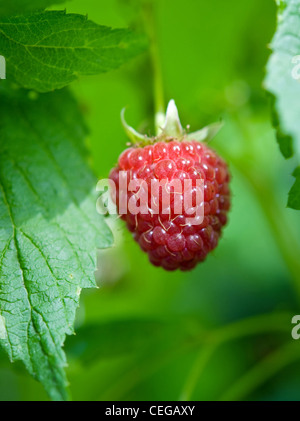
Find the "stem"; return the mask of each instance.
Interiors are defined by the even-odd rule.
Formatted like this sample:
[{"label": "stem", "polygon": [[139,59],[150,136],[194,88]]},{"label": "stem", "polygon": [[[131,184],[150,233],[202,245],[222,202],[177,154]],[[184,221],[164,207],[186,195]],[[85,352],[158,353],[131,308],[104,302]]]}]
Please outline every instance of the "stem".
[{"label": "stem", "polygon": [[190,400],[197,385],[200,377],[212,356],[221,345],[229,341],[239,338],[260,334],[272,332],[287,332],[291,316],[289,313],[272,313],[252,317],[235,322],[223,327],[216,329],[210,333],[206,345],[200,351],[196,360],[192,367],[188,376],[179,400]]},{"label": "stem", "polygon": [[280,207],[274,196],[269,189],[253,176],[249,173],[247,177],[256,191],[257,197],[264,212],[269,225],[277,244],[277,246],[290,273],[294,288],[297,294],[298,301],[300,301],[300,270],[299,249],[299,245],[291,229],[289,222]]},{"label": "stem", "polygon": [[216,350],[218,343],[213,341],[212,340],[209,344],[200,351],[196,360],[192,367],[187,379],[180,397],[179,396],[179,401],[189,401],[198,383],[200,377],[207,364]]},{"label": "stem", "polygon": [[279,372],[296,361],[300,358],[299,348],[292,342],[277,350],[268,356],[251,369],[227,390],[220,398],[221,401],[234,401],[243,400],[259,387],[265,383]]},{"label": "stem", "polygon": [[163,80],[161,64],[158,43],[156,32],[155,8],[153,0],[146,0],[143,4],[143,14],[144,26],[150,42],[150,57],[152,65],[153,73],[153,89],[154,93],[155,127],[155,132],[157,136],[161,133],[161,129],[164,124],[165,118],[165,106],[164,97]]},{"label": "stem", "polygon": [[[300,274],[299,243],[296,238],[288,219],[282,209],[273,193],[272,181],[266,173],[258,172],[256,168],[249,165],[245,165],[245,161],[238,156],[230,155],[229,160],[251,185],[254,191],[262,210],[264,213],[271,232],[276,243],[277,247],[290,274],[294,289],[297,295],[298,303],[300,303]],[[235,118],[236,124],[241,133],[241,136],[247,139],[247,144],[251,145],[252,141],[246,127],[237,115]],[[223,155],[226,156],[226,150],[219,145],[218,148]]]}]

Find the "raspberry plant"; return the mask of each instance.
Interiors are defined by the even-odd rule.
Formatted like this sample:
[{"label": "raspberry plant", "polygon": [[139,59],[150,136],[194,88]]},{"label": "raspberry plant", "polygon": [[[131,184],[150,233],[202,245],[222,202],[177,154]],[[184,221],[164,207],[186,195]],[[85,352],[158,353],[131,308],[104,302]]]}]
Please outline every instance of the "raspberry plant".
[{"label": "raspberry plant", "polygon": [[[67,363],[63,348],[66,336],[74,333],[74,322],[82,288],[95,288],[96,250],[113,246],[116,231],[112,233],[105,218],[96,212],[95,179],[86,140],[89,134],[83,114],[92,105],[81,99],[77,102],[68,85],[80,78],[113,71],[145,51],[144,57],[125,68],[125,75],[131,82],[130,89],[141,92],[139,106],[155,117],[155,137],[144,136],[128,126],[122,113],[123,125],[132,145],[123,153],[109,176],[118,184],[120,171],[126,171],[129,180],[191,180],[193,190],[201,180],[204,187],[204,219],[199,225],[186,222],[193,214],[175,213],[175,204],[182,199],[172,192],[169,212],[152,215],[152,194],[147,202],[148,212],[143,215],[121,214],[133,236],[154,265],[170,271],[192,269],[215,249],[225,226],[232,197],[240,205],[240,195],[230,195],[228,163],[234,173],[243,175],[255,196],[273,236],[271,247],[275,244],[296,293],[300,297],[299,244],[295,227],[276,195],[270,174],[273,163],[263,139],[257,139],[255,118],[249,117],[247,102],[248,91],[243,82],[228,79],[236,55],[240,66],[245,62],[250,69],[253,64],[245,52],[251,51],[258,39],[251,20],[251,49],[238,34],[239,25],[246,28],[248,19],[239,21],[239,7],[251,9],[251,4],[216,2],[209,20],[204,13],[192,13],[198,2],[176,2],[189,11],[185,29],[181,31],[184,15],[174,25],[167,13],[162,20],[168,29],[161,39],[165,52],[172,46],[173,55],[168,72],[180,74],[180,82],[167,82],[168,96],[176,96],[187,121],[192,117],[194,127],[212,119],[227,107],[231,122],[210,144],[221,125],[214,124],[194,133],[182,129],[173,101],[165,118],[163,76],[154,21],[153,0],[117,1],[120,6],[129,4],[141,14],[132,29],[112,28],[95,23],[96,17],[45,9],[55,3],[50,0],[17,0],[0,4],[0,55],[5,59],[7,80],[0,80],[0,346],[12,362],[21,361],[31,375],[43,385],[52,400],[70,400],[65,368]],[[259,354],[267,357],[228,389],[228,378],[222,399],[240,399],[250,394],[284,366],[299,359],[299,351],[289,338],[289,313],[261,314],[226,324],[229,319],[239,318],[249,304],[248,289],[235,291],[245,281],[229,285],[238,265],[239,253],[248,253],[252,258],[243,274],[251,272],[265,243],[260,231],[253,258],[244,240],[244,232],[256,226],[251,214],[244,225],[235,223],[241,215],[232,215],[232,232],[242,227],[235,237],[236,244],[224,241],[215,255],[217,264],[206,262],[189,274],[156,272],[159,281],[151,283],[159,290],[151,304],[168,310],[168,322],[155,320],[118,320],[79,327],[77,337],[70,338],[67,348],[72,357],[79,352],[83,362],[128,354],[134,362],[129,366],[130,378],[117,374],[116,385],[105,385],[104,395],[113,401],[123,381],[125,391],[165,359],[171,367],[173,354],[187,348],[189,361],[198,352],[185,379],[180,397],[187,400],[194,397],[200,376],[206,389],[212,382],[211,371],[204,369],[219,346],[233,339],[254,335],[256,340],[276,331],[289,340],[286,345],[279,334],[275,342],[282,343],[283,363],[271,348],[259,347]],[[294,159],[294,184],[289,193],[288,206],[300,210],[299,131],[299,108],[300,0],[278,0],[278,27],[271,45],[272,51],[266,70],[265,87],[272,95],[274,115],[273,121],[280,149],[285,158]],[[180,290],[172,306],[178,311],[174,316],[168,305],[174,292],[164,280],[187,276],[185,285],[193,283],[192,272],[198,284],[210,287],[215,277],[214,294],[222,296],[219,302],[199,293],[198,285],[189,295],[188,305],[192,313],[202,313],[200,318],[186,312],[185,290]],[[112,143],[103,154],[111,167],[115,159],[118,139],[114,137],[117,114],[105,132],[104,115],[98,114],[98,142],[101,146]],[[210,307],[214,320],[217,312],[226,314],[224,326],[202,330],[204,307]],[[112,91],[100,110],[111,110],[118,99],[118,86],[103,74]],[[282,302],[267,304],[266,290],[260,290],[251,311],[256,314],[261,301],[264,308],[282,308]],[[225,359],[219,354],[211,364],[220,379],[234,358]],[[222,31],[217,32],[216,50],[212,54],[211,23],[217,21],[217,27],[226,20]],[[132,357],[134,351],[144,348],[151,349],[151,361]],[[232,15],[232,37],[227,39],[228,49],[219,48]],[[139,277],[153,276],[151,264],[142,265]],[[236,314],[231,313],[231,295],[241,304]],[[170,338],[170,346],[159,349],[159,336]],[[124,298],[130,307],[134,297],[133,287]],[[251,120],[251,133],[244,129],[243,118]],[[149,293],[142,278],[134,286]],[[265,259],[255,274],[264,276]],[[102,100],[102,92],[95,82],[92,88]],[[184,42],[184,34],[191,33],[191,46]],[[131,105],[135,101],[129,90],[126,100]],[[223,280],[213,266],[226,273]],[[100,270],[105,266],[105,259],[99,259]],[[242,302],[240,292],[246,295],[247,305]],[[193,38],[203,26],[201,38]],[[97,372],[96,394],[101,379]],[[198,81],[207,67],[203,83]],[[153,76],[153,87],[146,82]],[[146,121],[147,132],[154,132]],[[178,371],[186,372],[184,363]],[[225,254],[220,261],[218,251]],[[153,200],[160,202],[160,193]],[[122,260],[118,255],[116,267]]]}]

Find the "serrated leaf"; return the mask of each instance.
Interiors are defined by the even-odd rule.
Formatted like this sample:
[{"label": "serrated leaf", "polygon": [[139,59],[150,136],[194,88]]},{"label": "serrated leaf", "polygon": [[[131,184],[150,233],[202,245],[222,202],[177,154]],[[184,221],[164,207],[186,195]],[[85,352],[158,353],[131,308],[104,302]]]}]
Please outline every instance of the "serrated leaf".
[{"label": "serrated leaf", "polygon": [[267,73],[265,81],[265,87],[274,97],[274,110],[277,115],[275,127],[277,129],[278,139],[281,151],[286,158],[290,157],[294,153],[300,158],[300,128],[299,124],[300,106],[299,98],[300,98],[300,40],[300,0],[281,0],[277,2],[278,4],[278,26],[271,44],[272,53],[267,64]]},{"label": "serrated leaf", "polygon": [[297,167],[293,174],[293,175],[296,179],[294,184],[291,189],[289,193],[288,202],[288,207],[289,207],[296,210],[300,210],[300,167]]},{"label": "serrated leaf", "polygon": [[144,50],[145,46],[145,38],[127,29],[113,29],[95,24],[84,16],[75,14],[67,14],[62,11],[47,11],[21,16],[0,18],[0,54],[5,57],[7,65],[7,78],[16,82],[21,86],[41,92],[46,92],[64,87],[81,75],[93,75],[115,69]]},{"label": "serrated leaf", "polygon": [[11,1],[5,1],[0,4],[0,16],[4,16],[16,14],[21,14],[25,12],[36,10],[42,10],[54,4],[58,4],[66,2],[65,0],[15,0]]},{"label": "serrated leaf", "polygon": [[0,134],[0,342],[12,361],[21,359],[31,374],[43,384],[52,399],[56,400],[67,399],[66,387],[67,383],[64,371],[66,360],[62,347],[66,334],[71,334],[81,289],[95,286],[94,275],[96,264],[96,247],[104,248],[111,245],[112,237],[103,217],[96,213],[96,200],[91,191],[95,191],[95,180],[86,163],[86,151],[83,144],[86,130],[76,104],[66,90],[42,95],[36,99],[18,90],[11,94],[1,89],[0,113],[1,117]]}]

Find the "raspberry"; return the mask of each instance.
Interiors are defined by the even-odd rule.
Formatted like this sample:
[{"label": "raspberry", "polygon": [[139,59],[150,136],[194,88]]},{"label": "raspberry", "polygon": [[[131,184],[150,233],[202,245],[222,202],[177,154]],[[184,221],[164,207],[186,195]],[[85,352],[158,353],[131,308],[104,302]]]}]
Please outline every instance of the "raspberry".
[{"label": "raspberry", "polygon": [[[211,149],[204,143],[193,140],[182,139],[178,140],[174,137],[142,147],[132,147],[124,151],[119,158],[117,167],[113,168],[109,178],[115,182],[117,191],[115,202],[120,213],[121,199],[126,197],[126,212],[120,215],[125,222],[143,251],[147,253],[152,264],[170,271],[178,269],[185,271],[190,270],[205,259],[208,253],[217,246],[223,227],[227,222],[227,214],[230,207],[229,174],[226,163]],[[129,183],[135,180],[142,180],[145,184],[137,189],[140,194],[143,188],[147,194],[145,212],[132,212],[130,208],[130,202],[133,198],[137,199],[137,192],[129,188]],[[183,210],[181,214],[177,214],[175,207],[183,202],[183,194],[168,184],[177,179],[183,186],[184,180],[191,180],[192,187],[189,191],[191,208]],[[201,206],[196,203],[197,180],[201,180],[204,190],[204,199],[202,203],[204,214],[199,224],[192,224],[188,223],[190,216],[196,216],[196,206]],[[165,180],[164,188],[169,190],[170,202],[168,207],[162,208],[162,190],[158,189],[154,192],[151,184],[152,180],[160,181]],[[120,171],[125,172],[128,180],[124,183],[119,181],[125,176],[119,177]],[[158,206],[158,213],[153,212],[153,205]]]}]

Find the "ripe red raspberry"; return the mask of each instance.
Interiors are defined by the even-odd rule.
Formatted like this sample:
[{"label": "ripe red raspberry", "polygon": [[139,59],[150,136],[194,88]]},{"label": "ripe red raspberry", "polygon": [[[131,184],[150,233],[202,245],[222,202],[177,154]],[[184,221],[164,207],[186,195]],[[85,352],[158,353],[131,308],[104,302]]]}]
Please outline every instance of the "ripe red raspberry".
[{"label": "ripe red raspberry", "polygon": [[[196,141],[178,140],[174,138],[141,147],[132,147],[124,151],[119,158],[117,167],[113,168],[110,174],[110,178],[116,185],[116,203],[119,214],[122,200],[126,200],[126,214],[122,214],[121,218],[126,221],[128,229],[132,232],[134,238],[148,255],[151,263],[156,266],[161,266],[167,270],[190,270],[205,259],[208,253],[216,247],[223,227],[227,221],[227,213],[230,207],[229,174],[226,163],[211,149],[206,144]],[[175,179],[179,179],[183,184],[185,180],[191,180],[192,188],[189,192],[191,199],[192,206],[196,206],[194,195],[198,179],[203,181],[204,193],[204,217],[200,225],[188,223],[190,215],[184,209],[180,215],[175,210],[175,202],[182,199],[182,194],[176,194],[175,189],[170,191],[170,203],[169,208],[162,212],[162,191],[154,193],[151,189],[151,180],[164,180],[170,182]],[[130,199],[137,193],[129,189],[129,181],[138,179],[143,180],[148,188],[146,209],[143,213],[133,214],[129,208]],[[159,214],[153,213],[153,203],[159,204]],[[126,176],[125,184],[119,181],[120,170],[123,178]]]}]

